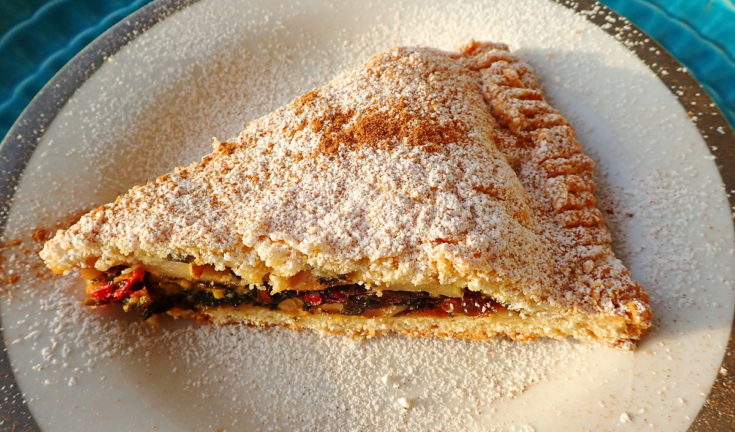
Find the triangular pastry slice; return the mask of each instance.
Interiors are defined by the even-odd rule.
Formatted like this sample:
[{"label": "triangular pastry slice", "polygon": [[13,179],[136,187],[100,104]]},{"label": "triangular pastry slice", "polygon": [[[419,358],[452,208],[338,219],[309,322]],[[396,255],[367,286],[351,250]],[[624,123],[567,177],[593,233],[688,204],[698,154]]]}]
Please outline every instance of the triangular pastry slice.
[{"label": "triangular pastry slice", "polygon": [[96,306],[115,303],[146,318],[163,312],[222,324],[235,322],[366,335],[394,332],[415,336],[446,336],[481,339],[503,334],[518,340],[567,336],[633,348],[652,320],[647,295],[610,249],[610,236],[594,197],[593,162],[583,154],[570,124],[548,104],[531,69],[500,44],[471,43],[455,54],[428,48],[396,48],[372,57],[361,67],[249,124],[236,140],[215,143],[214,152],[197,162],[134,188],[111,203],[95,209],[45,244],[40,256],[55,273],[78,268],[87,282],[87,303]]}]

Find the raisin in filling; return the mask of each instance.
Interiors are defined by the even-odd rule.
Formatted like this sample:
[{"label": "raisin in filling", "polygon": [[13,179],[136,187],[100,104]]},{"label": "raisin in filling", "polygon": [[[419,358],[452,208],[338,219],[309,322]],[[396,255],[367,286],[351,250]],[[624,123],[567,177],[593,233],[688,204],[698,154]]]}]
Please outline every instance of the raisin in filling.
[{"label": "raisin in filling", "polygon": [[434,296],[426,292],[384,290],[380,295],[359,285],[353,284],[338,285],[316,291],[301,291],[289,290],[271,294],[268,290],[246,289],[207,282],[194,282],[188,289],[173,281],[157,277],[140,269],[121,274],[122,269],[115,269],[105,274],[104,280],[90,281],[96,288],[89,290],[86,303],[95,306],[118,303],[127,311],[137,310],[144,319],[177,308],[187,310],[197,310],[226,306],[256,306],[292,313],[327,313],[371,317],[412,315],[445,316],[461,315],[474,316],[485,316],[504,308],[489,296],[465,289],[463,297]]}]

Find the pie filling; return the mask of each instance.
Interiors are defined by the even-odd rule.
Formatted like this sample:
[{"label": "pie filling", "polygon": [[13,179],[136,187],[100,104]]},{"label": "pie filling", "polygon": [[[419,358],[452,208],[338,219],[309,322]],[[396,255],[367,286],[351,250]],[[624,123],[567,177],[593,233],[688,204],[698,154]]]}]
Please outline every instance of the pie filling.
[{"label": "pie filling", "polygon": [[84,303],[91,306],[120,304],[125,311],[138,312],[143,319],[174,309],[200,311],[210,308],[247,306],[262,307],[295,315],[324,313],[368,317],[425,316],[448,317],[457,315],[476,316],[487,316],[506,309],[492,298],[465,288],[462,297],[449,297],[441,295],[433,295],[425,291],[371,290],[359,284],[341,282],[337,280],[327,281],[327,285],[318,290],[283,290],[273,294],[267,285],[261,288],[219,283],[212,281],[177,279],[167,276],[154,274],[144,269],[119,266],[104,272],[86,269],[81,274],[87,281],[87,298]]}]

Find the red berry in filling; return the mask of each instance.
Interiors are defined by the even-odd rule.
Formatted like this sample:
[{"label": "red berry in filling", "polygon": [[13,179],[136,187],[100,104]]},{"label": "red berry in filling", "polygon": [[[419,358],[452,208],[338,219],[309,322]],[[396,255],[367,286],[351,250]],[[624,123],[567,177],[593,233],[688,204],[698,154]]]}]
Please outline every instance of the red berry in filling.
[{"label": "red berry in filling", "polygon": [[304,295],[304,298],[305,302],[313,306],[317,306],[321,304],[323,300],[322,299],[321,295],[317,293],[309,292]]}]

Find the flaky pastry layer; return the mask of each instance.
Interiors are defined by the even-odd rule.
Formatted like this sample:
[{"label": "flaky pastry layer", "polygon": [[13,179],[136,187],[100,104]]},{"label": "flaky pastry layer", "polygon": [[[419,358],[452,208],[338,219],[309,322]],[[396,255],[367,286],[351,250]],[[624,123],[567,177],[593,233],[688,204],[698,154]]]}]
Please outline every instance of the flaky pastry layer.
[{"label": "flaky pastry layer", "polygon": [[[330,314],[291,314],[259,307],[245,306],[241,307],[226,307],[197,311],[173,310],[168,313],[177,318],[185,317],[222,325],[241,323],[257,326],[281,326],[296,330],[312,330],[354,336],[376,336],[391,333],[396,333],[413,337],[450,337],[477,340],[485,340],[497,336],[504,336],[519,341],[531,341],[545,337],[557,339],[571,337],[584,341],[596,342],[624,349],[634,349],[642,333],[635,330],[636,326],[621,317],[601,317],[593,318],[581,316],[547,316],[541,315],[523,316],[513,311],[505,311],[482,317],[456,316],[449,319],[439,319],[429,316],[376,317],[368,319],[357,316]],[[621,339],[620,334],[628,334],[630,339]]]}]

